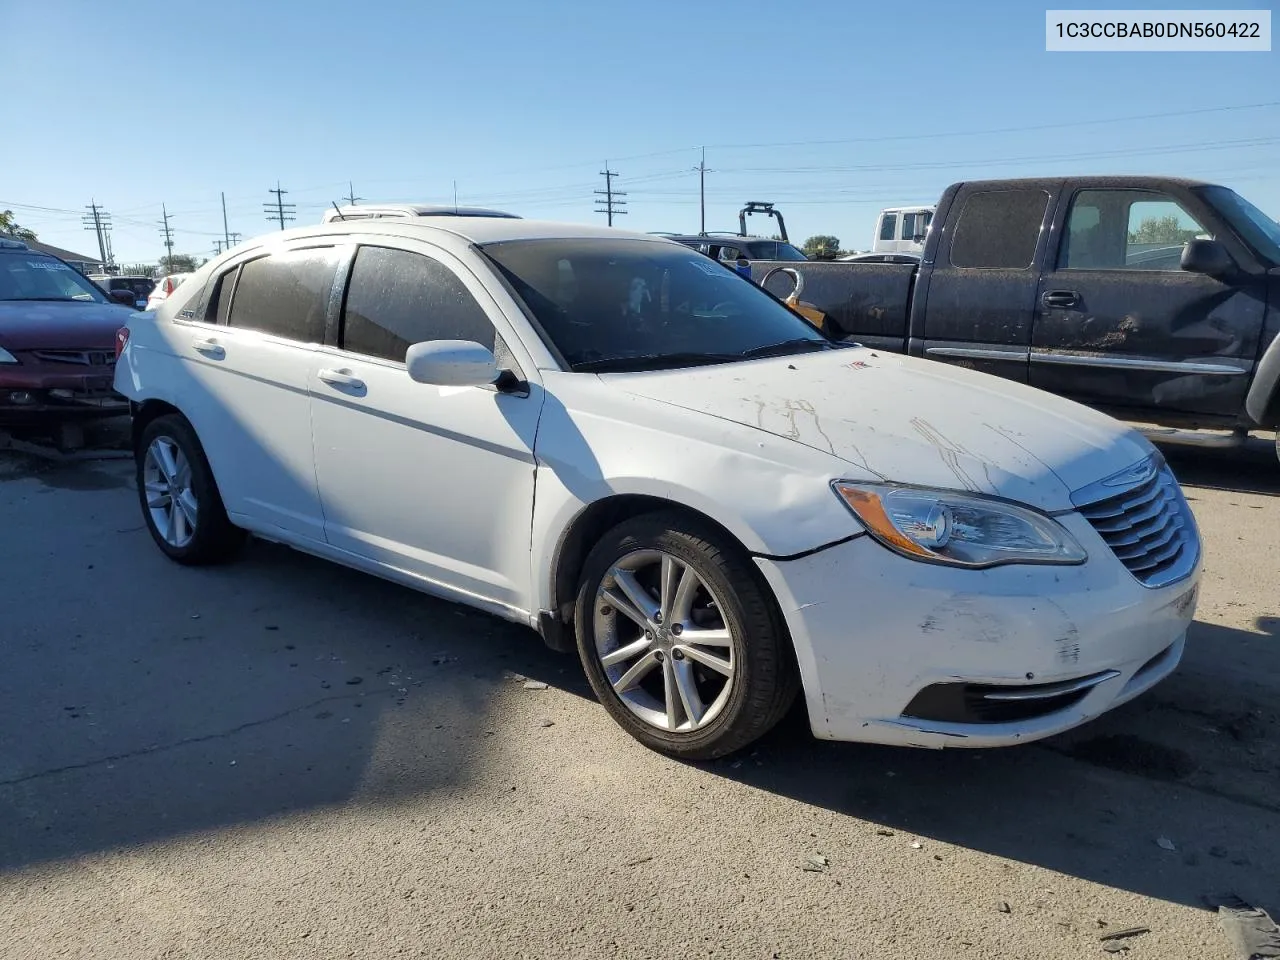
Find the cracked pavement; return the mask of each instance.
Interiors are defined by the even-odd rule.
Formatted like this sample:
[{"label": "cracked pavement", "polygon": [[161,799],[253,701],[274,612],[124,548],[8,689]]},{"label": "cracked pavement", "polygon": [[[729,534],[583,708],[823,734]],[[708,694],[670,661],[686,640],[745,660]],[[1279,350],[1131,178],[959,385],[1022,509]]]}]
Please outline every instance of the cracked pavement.
[{"label": "cracked pavement", "polygon": [[[1210,903],[1229,893],[1276,912],[1280,905],[1280,593],[1280,466],[1264,451],[1171,456],[1206,537],[1207,573],[1183,668],[1149,695],[1065,737],[1004,751],[940,753],[814,742],[797,714],[749,754],[713,764],[678,764],[641,749],[592,701],[575,659],[547,652],[531,632],[269,544],[256,543],[231,567],[187,571],[164,560],[141,525],[127,461],[56,464],[0,450],[0,663],[0,957],[639,957],[1073,958],[1104,955],[1101,936],[1137,926],[1151,931],[1122,939],[1130,957],[1233,959]],[[530,691],[514,675],[548,683]]]}]

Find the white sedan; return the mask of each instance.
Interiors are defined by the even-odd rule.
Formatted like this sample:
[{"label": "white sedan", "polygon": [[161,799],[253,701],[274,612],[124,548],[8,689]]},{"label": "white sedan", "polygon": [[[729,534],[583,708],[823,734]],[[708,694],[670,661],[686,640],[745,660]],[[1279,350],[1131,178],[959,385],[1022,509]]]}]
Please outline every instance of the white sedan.
[{"label": "white sedan", "polygon": [[759,738],[802,696],[817,737],[932,747],[1013,745],[1069,729],[1145,691],[1176,668],[1194,610],[1202,556],[1197,528],[1176,481],[1148,441],[1117,421],[1054,396],[966,370],[832,342],[757,286],[690,249],[657,237],[529,220],[460,217],[432,222],[368,220],[294,229],[241,245],[195,273],[153,313],[135,315],[119,334],[116,388],[132,400],[141,510],[158,547],[177,562],[200,565],[233,557],[246,532],[528,625],[556,649],[577,650],[595,692],[614,719],[647,746],[688,759],[723,756]]}]

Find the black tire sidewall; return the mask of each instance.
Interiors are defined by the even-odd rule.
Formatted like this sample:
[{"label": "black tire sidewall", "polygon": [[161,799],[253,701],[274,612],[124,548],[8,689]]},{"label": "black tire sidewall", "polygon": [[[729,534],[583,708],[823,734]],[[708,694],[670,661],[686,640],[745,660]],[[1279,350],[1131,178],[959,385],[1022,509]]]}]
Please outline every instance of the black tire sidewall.
[{"label": "black tire sidewall", "polygon": [[[743,551],[716,530],[677,516],[649,515],[624,522],[605,535],[589,555],[584,566],[575,612],[575,628],[580,658],[594,692],[616,722],[639,741],[664,753],[690,759],[710,759],[729,754],[762,734],[772,723],[761,725],[754,714],[762,686],[788,681],[787,639],[774,614],[771,595]],[[719,715],[703,729],[689,733],[666,732],[648,724],[632,713],[612,689],[596,650],[593,621],[596,592],[609,569],[624,555],[644,549],[661,550],[690,565],[722,602],[722,614],[734,638],[735,675],[729,699]]]}]

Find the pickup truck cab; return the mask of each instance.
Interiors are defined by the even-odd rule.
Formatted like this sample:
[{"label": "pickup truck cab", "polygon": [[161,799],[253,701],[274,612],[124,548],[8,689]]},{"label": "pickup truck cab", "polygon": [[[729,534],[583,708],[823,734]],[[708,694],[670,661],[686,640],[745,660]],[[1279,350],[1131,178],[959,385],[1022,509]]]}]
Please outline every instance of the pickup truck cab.
[{"label": "pickup truck cab", "polygon": [[[918,263],[754,263],[753,277],[775,295],[800,300],[823,316],[823,328],[835,337],[991,373],[1080,401],[1126,420],[1165,428],[1149,431],[1156,439],[1205,445],[1241,443],[1249,430],[1280,427],[1280,225],[1229,188],[1199,181],[1157,177],[1117,176],[981,181],[952,184],[941,197]],[[1195,432],[1212,429],[1231,431],[1225,436]]]}]

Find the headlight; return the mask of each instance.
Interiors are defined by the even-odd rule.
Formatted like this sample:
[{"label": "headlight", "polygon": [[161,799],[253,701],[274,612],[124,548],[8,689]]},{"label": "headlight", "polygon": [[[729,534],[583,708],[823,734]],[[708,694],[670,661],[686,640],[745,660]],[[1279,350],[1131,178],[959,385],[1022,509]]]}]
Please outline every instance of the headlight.
[{"label": "headlight", "polygon": [[0,364],[16,364],[19,362],[15,356],[0,346]]},{"label": "headlight", "polygon": [[1065,528],[1049,517],[1033,510],[1001,501],[956,492],[881,485],[868,485],[837,482],[832,487],[876,540],[903,556],[923,561],[970,568],[981,568],[1012,563],[1047,564],[1080,564],[1088,558],[1084,550]]}]

